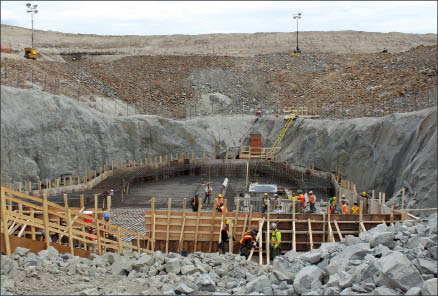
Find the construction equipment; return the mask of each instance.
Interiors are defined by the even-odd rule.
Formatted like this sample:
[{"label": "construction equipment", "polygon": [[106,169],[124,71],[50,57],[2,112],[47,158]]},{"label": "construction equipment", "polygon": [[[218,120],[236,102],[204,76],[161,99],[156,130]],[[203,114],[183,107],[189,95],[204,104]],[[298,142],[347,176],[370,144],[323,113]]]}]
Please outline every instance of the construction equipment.
[{"label": "construction equipment", "polygon": [[271,152],[271,157],[270,157],[272,160],[277,149],[281,143],[289,127],[296,117],[296,111],[294,110],[292,110],[289,115],[285,124],[280,133],[280,134],[274,143],[271,149],[270,154]]},{"label": "construction equipment", "polygon": [[37,59],[38,55],[37,50],[36,48],[25,48],[25,53],[24,57],[28,59]]}]

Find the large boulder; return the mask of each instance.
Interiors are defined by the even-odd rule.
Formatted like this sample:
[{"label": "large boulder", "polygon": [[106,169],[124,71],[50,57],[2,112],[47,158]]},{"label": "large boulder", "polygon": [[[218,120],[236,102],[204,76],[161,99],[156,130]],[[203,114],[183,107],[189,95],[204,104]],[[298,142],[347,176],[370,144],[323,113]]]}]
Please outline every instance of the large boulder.
[{"label": "large boulder", "polygon": [[5,256],[1,256],[1,260],[0,264],[1,268],[0,270],[0,274],[3,275],[10,277],[14,277],[17,271],[18,267],[18,263],[9,257]]},{"label": "large boulder", "polygon": [[383,279],[389,287],[395,288],[399,288],[406,292],[409,288],[414,287],[423,287],[424,282],[420,274],[416,268],[412,263],[406,256],[399,252],[394,251],[387,255],[382,257],[378,261],[380,265]]},{"label": "large boulder", "polygon": [[302,269],[296,274],[295,279],[293,285],[294,289],[298,294],[302,294],[307,292],[314,291],[322,287],[321,282],[323,274],[322,270],[316,266],[307,266]]},{"label": "large boulder", "polygon": [[293,252],[288,252],[289,256],[285,257],[286,256],[278,256],[275,258],[272,266],[273,274],[278,280],[279,282],[283,281],[287,281],[289,284],[293,283],[295,277],[298,272],[308,264],[296,258],[294,250]]},{"label": "large boulder", "polygon": [[197,286],[200,291],[205,291],[212,292],[216,291],[216,287],[215,282],[211,279],[210,275],[206,274],[201,274],[195,281],[196,286]]},{"label": "large boulder", "polygon": [[178,258],[167,258],[166,260],[165,269],[167,273],[173,273],[177,274],[180,273],[181,267],[180,259]]},{"label": "large boulder", "polygon": [[17,247],[14,252],[14,255],[18,255],[18,256],[22,257],[26,256],[29,252],[30,250],[26,248],[18,247]]},{"label": "large boulder", "polygon": [[438,287],[437,278],[426,280],[423,286],[421,291],[422,295],[438,295]]},{"label": "large boulder", "polygon": [[430,274],[437,275],[438,270],[437,269],[437,262],[435,261],[431,261],[420,258],[417,258],[414,262],[414,263],[422,274]]},{"label": "large boulder", "polygon": [[313,249],[312,251],[304,253],[304,254],[297,256],[299,257],[297,258],[315,265],[317,263],[321,260],[321,252],[317,249]]},{"label": "large boulder", "polygon": [[250,293],[255,292],[263,293],[263,288],[266,287],[271,287],[271,283],[269,279],[265,274],[254,279],[248,283],[245,287],[246,293]]}]

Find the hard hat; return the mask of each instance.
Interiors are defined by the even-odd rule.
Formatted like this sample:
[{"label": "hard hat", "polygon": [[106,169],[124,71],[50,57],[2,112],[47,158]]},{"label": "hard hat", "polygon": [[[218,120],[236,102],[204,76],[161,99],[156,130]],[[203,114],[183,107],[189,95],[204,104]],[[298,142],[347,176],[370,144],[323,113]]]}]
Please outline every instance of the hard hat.
[{"label": "hard hat", "polygon": [[302,194],[304,192],[300,189],[298,190],[297,191],[298,194]]},{"label": "hard hat", "polygon": [[271,229],[275,229],[277,227],[277,223],[273,222],[271,224]]},{"label": "hard hat", "polygon": [[111,216],[107,213],[104,214],[104,219],[109,219],[110,217]]},{"label": "hard hat", "polygon": [[229,225],[230,224],[230,220],[228,218],[226,221],[226,225]]},{"label": "hard hat", "polygon": [[218,197],[221,198],[223,197],[222,194],[218,194]]},{"label": "hard hat", "polygon": [[278,194],[274,194],[274,197],[278,197]]},{"label": "hard hat", "polygon": [[313,191],[309,191],[309,194],[313,194]]},{"label": "hard hat", "polygon": [[334,196],[333,199],[334,200],[336,201],[336,196]]},{"label": "hard hat", "polygon": [[109,191],[114,192],[114,190],[112,189]]},{"label": "hard hat", "polygon": [[268,193],[264,193],[264,196],[268,196]]},{"label": "hard hat", "polygon": [[195,196],[198,197],[199,195],[198,191],[197,193],[196,191]]},{"label": "hard hat", "polygon": [[41,233],[41,235],[45,236],[44,235],[46,234],[45,230],[42,230]]},{"label": "hard hat", "polygon": [[93,212],[94,211],[86,210],[88,211],[84,211],[83,214],[92,214]]},{"label": "hard hat", "polygon": [[367,195],[366,192],[362,192],[361,196],[362,195],[364,197],[368,196]]},{"label": "hard hat", "polygon": [[344,198],[347,196],[344,194],[342,194],[341,197]]}]

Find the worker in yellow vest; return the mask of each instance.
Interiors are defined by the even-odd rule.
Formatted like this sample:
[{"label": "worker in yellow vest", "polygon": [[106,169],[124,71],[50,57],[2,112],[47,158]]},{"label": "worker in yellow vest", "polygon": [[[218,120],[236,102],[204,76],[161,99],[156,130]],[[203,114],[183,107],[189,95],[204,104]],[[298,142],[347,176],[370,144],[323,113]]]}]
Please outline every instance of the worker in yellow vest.
[{"label": "worker in yellow vest", "polygon": [[360,209],[357,202],[355,202],[353,207],[351,209],[351,214],[358,215],[360,210]]},{"label": "worker in yellow vest", "polygon": [[275,260],[274,259],[277,255],[281,255],[281,250],[279,246],[281,242],[281,232],[277,229],[278,224],[273,222],[272,224],[271,222],[271,231],[272,229],[271,238],[270,257],[271,260]]}]

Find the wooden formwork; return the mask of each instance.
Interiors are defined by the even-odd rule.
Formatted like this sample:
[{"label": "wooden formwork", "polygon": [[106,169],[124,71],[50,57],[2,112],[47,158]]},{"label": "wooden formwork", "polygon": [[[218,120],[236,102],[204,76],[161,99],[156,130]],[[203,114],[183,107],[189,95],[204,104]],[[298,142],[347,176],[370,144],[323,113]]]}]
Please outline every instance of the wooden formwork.
[{"label": "wooden formwork", "polygon": [[220,230],[223,225],[223,221],[229,219],[232,226],[232,232],[236,241],[233,247],[234,254],[239,252],[239,242],[245,231],[254,228],[259,228],[259,220],[264,219],[263,231],[261,240],[264,246],[262,252],[266,253],[266,234],[270,235],[265,223],[277,222],[282,235],[281,250],[286,251],[294,249],[298,251],[307,251],[315,248],[319,248],[322,243],[327,242],[341,241],[345,235],[351,235],[358,236],[361,231],[365,231],[381,223],[391,223],[390,220],[395,221],[401,220],[401,214],[378,214],[348,215],[335,214],[331,215],[323,214],[295,214],[295,220],[291,214],[275,214],[263,215],[259,213],[246,213],[230,212],[223,215],[214,211],[202,212],[174,211],[154,211],[152,209],[145,212],[146,229],[152,233],[155,238],[155,250],[166,252],[178,252],[182,251],[193,252],[199,251],[206,252],[216,252],[218,248]]}]

